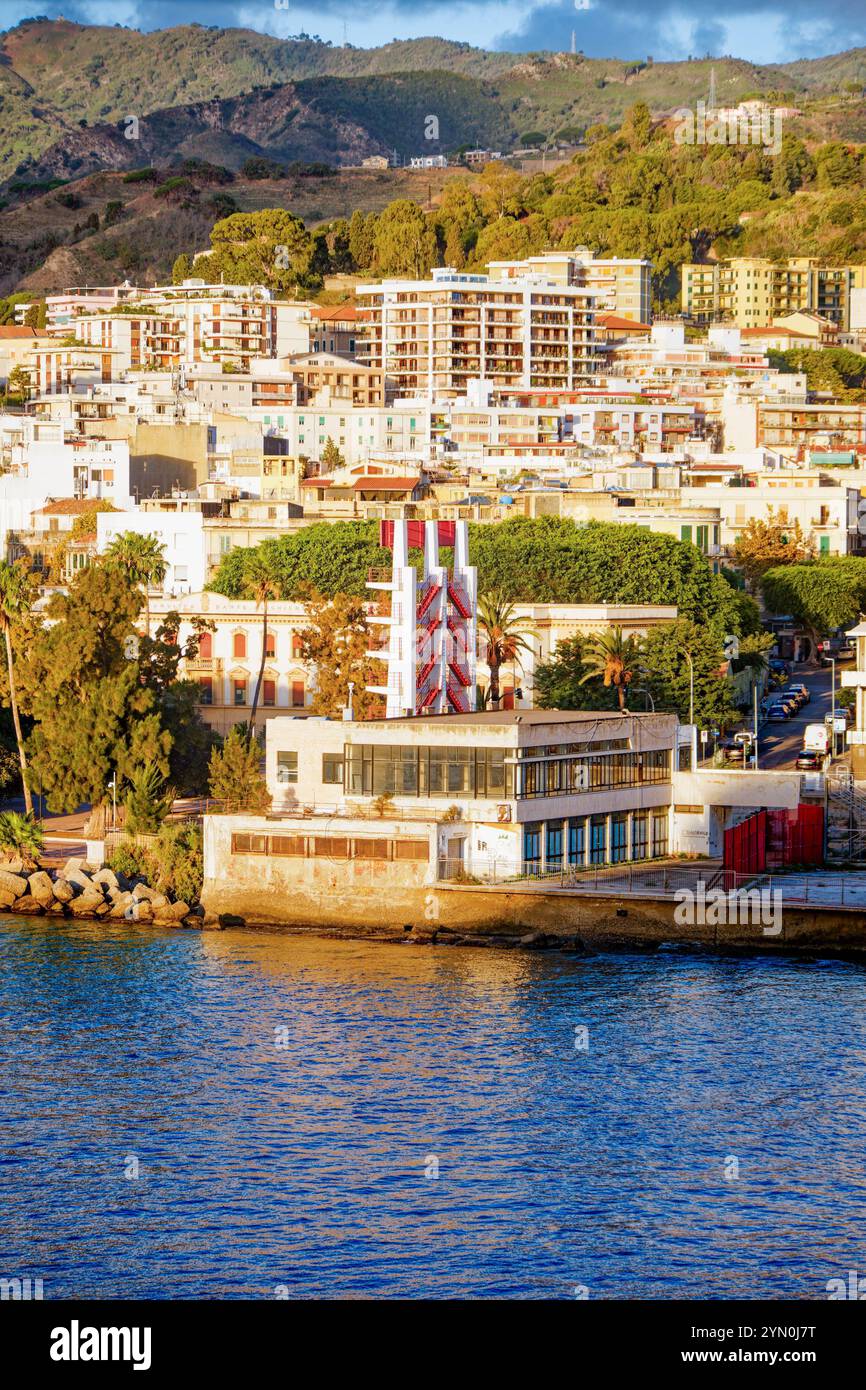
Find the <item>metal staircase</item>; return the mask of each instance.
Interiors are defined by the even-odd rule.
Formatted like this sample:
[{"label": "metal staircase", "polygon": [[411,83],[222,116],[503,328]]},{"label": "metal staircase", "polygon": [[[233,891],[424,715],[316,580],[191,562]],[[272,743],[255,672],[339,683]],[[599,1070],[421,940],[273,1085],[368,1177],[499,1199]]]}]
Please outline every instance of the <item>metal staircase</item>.
[{"label": "metal staircase", "polygon": [[840,766],[832,769],[826,776],[825,783],[826,805],[826,856],[828,862],[866,863],[866,783],[855,782],[848,767]]}]

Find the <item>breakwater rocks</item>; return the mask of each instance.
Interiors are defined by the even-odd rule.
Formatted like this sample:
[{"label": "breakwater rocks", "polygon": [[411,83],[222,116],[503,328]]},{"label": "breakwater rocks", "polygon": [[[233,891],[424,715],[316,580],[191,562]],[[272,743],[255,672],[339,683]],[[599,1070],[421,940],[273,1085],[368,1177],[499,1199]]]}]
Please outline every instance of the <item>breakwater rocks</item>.
[{"label": "breakwater rocks", "polygon": [[28,915],[53,915],[85,918],[125,920],[160,926],[199,929],[217,924],[206,919],[202,908],[180,901],[171,901],[169,897],[138,879],[128,879],[107,867],[93,868],[80,858],[71,858],[59,870],[29,869],[21,859],[8,858],[0,861],[0,911]]}]

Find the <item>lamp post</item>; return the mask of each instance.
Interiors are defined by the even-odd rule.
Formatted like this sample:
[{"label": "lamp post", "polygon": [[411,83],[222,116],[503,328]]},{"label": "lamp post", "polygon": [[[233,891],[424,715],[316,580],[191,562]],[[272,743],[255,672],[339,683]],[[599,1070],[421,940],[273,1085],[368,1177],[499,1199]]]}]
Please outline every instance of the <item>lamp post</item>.
[{"label": "lamp post", "polygon": [[690,675],[690,714],[689,721],[690,725],[694,725],[694,672],[693,659],[691,653],[685,649],[684,654],[689,663]]},{"label": "lamp post", "polygon": [[835,669],[836,661],[835,657],[831,657],[831,741],[832,757],[836,757],[837,746],[835,712],[836,704],[835,695],[836,682],[835,673]]}]

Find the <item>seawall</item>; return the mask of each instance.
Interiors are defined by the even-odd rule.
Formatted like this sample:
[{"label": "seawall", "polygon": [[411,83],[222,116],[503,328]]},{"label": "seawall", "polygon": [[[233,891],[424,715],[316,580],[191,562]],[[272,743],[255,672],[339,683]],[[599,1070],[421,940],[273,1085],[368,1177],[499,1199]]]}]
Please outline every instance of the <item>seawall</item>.
[{"label": "seawall", "polygon": [[226,925],[315,930],[390,939],[411,935],[420,940],[490,939],[492,944],[507,944],[540,935],[550,944],[572,945],[575,939],[594,947],[652,947],[671,942],[708,949],[866,953],[866,914],[858,908],[791,906],[783,909],[780,922],[765,924],[749,921],[678,923],[675,917],[677,903],[670,897],[608,895],[524,885],[518,889],[444,884],[416,887],[389,887],[387,891],[366,894],[323,885],[294,886],[284,894],[261,888],[232,888],[206,881],[203,899],[207,914],[222,917]]}]

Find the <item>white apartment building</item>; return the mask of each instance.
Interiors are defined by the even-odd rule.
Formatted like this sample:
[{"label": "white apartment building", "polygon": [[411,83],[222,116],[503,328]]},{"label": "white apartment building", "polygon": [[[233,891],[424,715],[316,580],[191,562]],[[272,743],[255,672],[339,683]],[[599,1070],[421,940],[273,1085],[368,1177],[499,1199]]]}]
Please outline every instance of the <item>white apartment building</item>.
[{"label": "white apartment building", "polygon": [[470,382],[478,377],[496,387],[544,387],[552,390],[572,388],[598,371],[599,359],[594,324],[593,296],[588,290],[529,273],[506,282],[493,280],[489,275],[434,268],[430,280],[392,280],[376,285],[357,287],[359,314],[367,329],[359,345],[359,357],[393,380],[400,395],[424,394],[430,399],[465,395]]},{"label": "white apartment building", "polygon": [[122,514],[110,513],[97,513],[97,554],[103,553],[117,536],[126,532],[154,536],[162,546],[166,567],[165,577],[161,588],[164,595],[171,596],[201,592],[207,580],[204,537],[204,519],[201,511],[169,512],[152,512],[136,510]]},{"label": "white apartment building", "polygon": [[[94,440],[81,437],[67,438],[61,426],[12,417],[0,417],[0,437],[3,441],[3,471],[0,475],[0,552],[7,554],[11,537],[31,530],[34,514],[42,510],[51,499],[106,501],[130,517],[131,506],[129,445],[125,440]],[[13,421],[21,428],[4,428],[5,423]]]},{"label": "white apartment building", "polygon": [[493,262],[487,267],[492,280],[518,280],[527,273],[542,275],[560,284],[584,287],[593,294],[596,312],[611,312],[637,323],[650,323],[652,316],[652,262],[645,259],[595,256],[587,247],[579,247],[571,251],[550,251],[519,261]]}]

